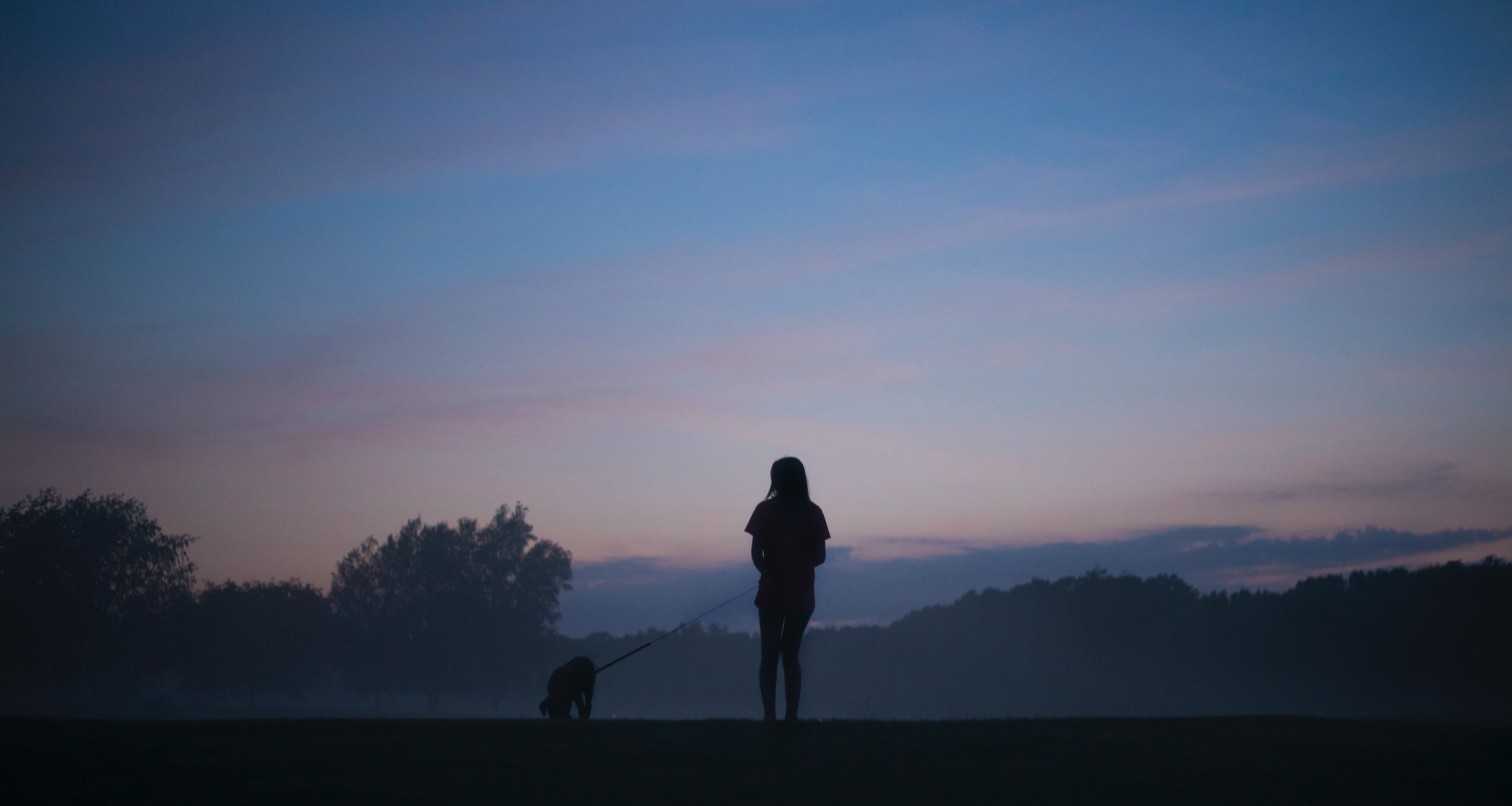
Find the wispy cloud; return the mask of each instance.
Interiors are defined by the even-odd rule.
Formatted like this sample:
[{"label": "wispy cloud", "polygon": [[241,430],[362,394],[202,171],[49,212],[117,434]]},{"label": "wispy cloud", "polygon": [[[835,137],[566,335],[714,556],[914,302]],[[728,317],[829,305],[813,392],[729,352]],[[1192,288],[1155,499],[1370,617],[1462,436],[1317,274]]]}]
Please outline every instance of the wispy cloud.
[{"label": "wispy cloud", "polygon": [[33,238],[60,236],[59,224],[34,212],[63,210],[73,235],[161,217],[432,182],[577,171],[615,161],[653,156],[715,156],[782,146],[800,136],[786,91],[760,84],[721,87],[703,82],[699,51],[675,44],[632,43],[591,25],[605,42],[581,41],[558,50],[532,45],[532,40],[582,40],[581,18],[460,11],[338,20],[307,9],[299,24],[208,30],[147,54],[80,66],[16,88],[4,98],[9,111],[31,125],[8,130],[0,166],[0,204],[24,219]]},{"label": "wispy cloud", "polygon": [[[934,12],[823,35],[792,33],[749,34],[709,13],[593,7],[586,9],[447,8],[346,15],[311,9],[240,25],[206,24],[193,35],[166,39],[159,48],[70,65],[9,87],[4,106],[31,124],[8,132],[0,165],[0,204],[25,216],[33,238],[58,236],[50,222],[30,215],[38,204],[63,203],[74,235],[158,217],[421,184],[573,173],[648,158],[715,158],[787,147],[810,133],[809,111],[849,98],[928,85],[983,61],[980,51],[958,45],[980,37],[979,28],[960,14]],[[700,37],[677,36],[680,25],[703,31]]]},{"label": "wispy cloud", "polygon": [[[1274,145],[1235,164],[1143,184],[1139,189],[1087,188],[1049,198],[1019,176],[1007,182],[991,160],[980,171],[952,173],[948,190],[906,179],[888,187],[888,195],[911,201],[893,205],[861,204],[867,215],[816,221],[813,232],[767,233],[758,241],[721,244],[718,252],[675,250],[639,261],[654,266],[662,277],[692,277],[714,272],[747,285],[806,282],[829,276],[862,278],[870,270],[924,258],[961,247],[985,244],[1001,245],[1059,233],[1115,230],[1141,220],[1241,208],[1256,203],[1512,164],[1512,146],[1505,146],[1505,135],[1512,133],[1512,119],[1501,115],[1323,146]],[[1191,282],[1146,289],[1107,289],[1091,302],[1114,307],[1113,318],[1148,318],[1175,309],[1192,309],[1219,299],[1243,298],[1254,293],[1291,294],[1329,275],[1415,261],[1430,269],[1506,250],[1507,232],[1497,230],[1427,245],[1386,234],[1382,243],[1359,246],[1340,256],[1287,263],[1241,280]],[[1015,280],[1010,311],[1089,304],[1056,288],[1038,288]],[[1099,309],[1086,311],[1102,318],[1111,312]]]},{"label": "wispy cloud", "polygon": [[1281,486],[1242,491],[1210,493],[1215,498],[1265,504],[1316,500],[1362,502],[1427,496],[1482,497],[1494,494],[1494,490],[1465,472],[1462,463],[1444,461],[1398,470],[1374,473],[1340,470],[1320,479]]}]

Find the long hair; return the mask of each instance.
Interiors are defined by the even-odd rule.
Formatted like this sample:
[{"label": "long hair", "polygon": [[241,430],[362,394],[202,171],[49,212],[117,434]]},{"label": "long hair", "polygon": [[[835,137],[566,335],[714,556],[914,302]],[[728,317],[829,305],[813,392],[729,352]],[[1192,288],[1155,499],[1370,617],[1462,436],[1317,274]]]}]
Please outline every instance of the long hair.
[{"label": "long hair", "polygon": [[767,494],[768,499],[780,497],[790,500],[806,502],[810,501],[807,478],[805,468],[799,459],[790,456],[778,459],[773,464],[770,471],[771,485]]}]

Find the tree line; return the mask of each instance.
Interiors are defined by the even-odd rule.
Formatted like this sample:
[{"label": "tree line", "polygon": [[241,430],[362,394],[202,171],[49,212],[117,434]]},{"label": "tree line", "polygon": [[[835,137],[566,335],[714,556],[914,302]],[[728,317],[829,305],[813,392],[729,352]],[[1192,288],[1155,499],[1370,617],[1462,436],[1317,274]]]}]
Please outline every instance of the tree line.
[{"label": "tree line", "polygon": [[414,519],[382,541],[369,537],[339,562],[327,593],[299,580],[212,583],[198,587],[187,549],[194,538],[164,533],[137,500],[113,495],[63,498],[49,488],[0,511],[0,709],[14,713],[111,714],[171,713],[185,709],[331,707],[357,696],[381,712],[389,701],[420,698],[432,713],[445,697],[488,695],[495,711],[512,688],[521,686],[554,635],[560,591],[570,589],[571,555],[557,543],[536,538],[522,505],[502,506],[485,525],[471,519],[429,524]]},{"label": "tree line", "polygon": [[[559,592],[570,589],[570,553],[534,535],[522,506],[501,507],[489,522],[409,523],[382,541],[369,537],[339,562],[327,593],[298,580],[196,585],[187,536],[163,534],[139,502],[117,496],[63,498],[47,489],[0,512],[0,710],[11,713],[146,714],[237,713],[530,714],[552,666],[580,653],[604,663],[664,634],[561,636],[555,632]],[[1280,713],[1333,715],[1512,714],[1512,564],[1490,557],[1478,563],[1333,574],[1305,579],[1286,591],[1200,592],[1173,575],[1140,577],[1095,569],[1079,576],[969,592],[953,603],[916,610],[888,626],[812,629],[804,641],[805,714],[844,718],[942,718]],[[707,718],[755,716],[756,638],[696,623],[602,674],[595,716]]]},{"label": "tree line", "polygon": [[[967,593],[952,603],[915,610],[888,626],[811,629],[803,643],[804,711],[816,717],[899,719],[1109,716],[1201,716],[1231,714],[1297,714],[1331,716],[1512,716],[1512,563],[1490,556],[1479,562],[1334,574],[1304,579],[1286,591],[1220,591],[1203,594],[1173,575],[1139,577],[1096,569],[1077,576]],[[694,626],[606,673],[598,685],[596,713],[628,717],[751,717],[757,713],[754,636]],[[654,631],[634,636],[593,635],[562,648],[609,659],[661,634]]]}]

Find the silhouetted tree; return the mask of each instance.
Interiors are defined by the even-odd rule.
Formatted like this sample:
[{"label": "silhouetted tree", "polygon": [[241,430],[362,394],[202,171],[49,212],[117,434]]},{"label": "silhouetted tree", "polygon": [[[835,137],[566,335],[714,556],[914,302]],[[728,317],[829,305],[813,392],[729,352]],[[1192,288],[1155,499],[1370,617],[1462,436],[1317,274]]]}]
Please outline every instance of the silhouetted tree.
[{"label": "silhouetted tree", "polygon": [[43,702],[67,703],[83,692],[91,698],[88,708],[99,709],[119,702],[147,675],[162,670],[164,622],[169,612],[191,596],[194,568],[185,551],[193,537],[165,534],[138,501],[118,495],[92,497],[88,491],[66,501],[50,487],[0,511],[0,642],[4,660],[0,662],[0,686],[11,691],[28,691]]},{"label": "silhouetted tree", "polygon": [[426,526],[417,518],[381,543],[371,536],[342,560],[333,576],[330,598],[343,632],[345,649],[339,659],[346,683],[355,690],[373,695],[376,704],[386,690],[424,691],[431,709],[442,692],[466,688],[493,692],[496,705],[506,685],[521,672],[520,659],[548,635],[558,619],[559,591],[570,588],[570,553],[548,540],[537,540],[525,518],[524,506],[501,507],[488,524],[480,528],[475,520],[461,519],[455,528],[444,522]]},{"label": "silhouetted tree", "polygon": [[185,652],[185,688],[193,694],[240,694],[253,706],[259,693],[278,693],[294,700],[302,695],[328,671],[332,616],[325,596],[314,587],[296,580],[279,582],[219,583],[199,591],[189,619],[188,642]]}]

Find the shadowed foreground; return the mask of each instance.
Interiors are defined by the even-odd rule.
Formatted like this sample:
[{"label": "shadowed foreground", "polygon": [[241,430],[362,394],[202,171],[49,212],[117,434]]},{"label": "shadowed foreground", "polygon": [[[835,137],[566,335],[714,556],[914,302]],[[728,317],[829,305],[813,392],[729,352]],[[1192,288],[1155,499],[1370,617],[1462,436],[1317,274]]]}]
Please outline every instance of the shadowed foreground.
[{"label": "shadowed foreground", "polygon": [[745,721],[220,721],[177,722],[0,720],[0,760],[8,801],[123,800],[242,802],[429,799],[507,802],[707,802],[947,802],[1121,802],[1136,798],[1167,802],[1338,803],[1499,802],[1512,785],[1512,724],[1463,724],[1287,718],[1222,718],[1214,719],[1032,720],[953,722],[814,722],[783,730]]}]

